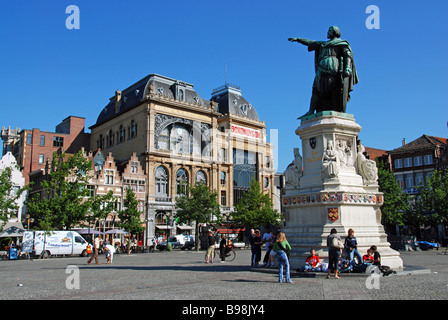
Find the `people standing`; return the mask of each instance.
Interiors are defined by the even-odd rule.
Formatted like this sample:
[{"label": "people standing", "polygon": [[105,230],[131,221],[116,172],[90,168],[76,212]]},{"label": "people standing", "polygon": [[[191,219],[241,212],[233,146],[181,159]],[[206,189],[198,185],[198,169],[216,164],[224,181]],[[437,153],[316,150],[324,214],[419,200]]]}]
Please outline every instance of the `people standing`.
[{"label": "people standing", "polygon": [[261,237],[261,235],[259,230],[255,230],[254,235],[254,244],[255,258],[254,265],[255,267],[259,267],[259,263],[261,259],[261,248],[263,244]]},{"label": "people standing", "polygon": [[269,258],[267,266],[268,268],[272,268],[275,266],[274,262],[276,253],[272,250],[274,246],[277,239],[278,234],[274,232],[272,234],[272,239],[269,245],[271,248],[269,256]]},{"label": "people standing", "polygon": [[273,238],[273,236],[269,227],[267,229],[266,227],[266,232],[263,234],[262,241],[265,244],[265,248],[266,252],[263,260],[263,264],[262,267],[266,267],[267,265],[269,268],[269,263],[270,253],[272,249],[271,242]]},{"label": "people standing", "polygon": [[362,264],[363,259],[360,253],[357,248],[358,248],[358,246],[356,238],[354,235],[354,230],[350,228],[348,231],[348,234],[345,240],[344,245],[345,248],[349,256],[350,269],[353,271],[354,263],[354,256],[356,255],[358,259],[358,264]]},{"label": "people standing", "polygon": [[213,264],[215,245],[216,241],[213,235],[213,231],[209,231],[208,240],[208,248],[207,252],[206,263],[209,263],[210,260]]},{"label": "people standing", "polygon": [[251,229],[250,232],[249,238],[249,242],[251,250],[251,266],[254,266],[255,264],[255,257],[256,255],[254,241],[255,236],[254,231],[255,233],[254,229]]},{"label": "people standing", "polygon": [[91,265],[92,260],[95,259],[96,265],[100,265],[100,264],[98,256],[99,250],[101,243],[101,236],[99,235],[97,235],[94,240],[94,251],[92,256],[88,261],[87,263],[90,265]]},{"label": "people standing", "polygon": [[222,234],[221,237],[220,245],[219,246],[221,259],[221,263],[223,263],[225,262],[226,250],[227,246],[227,242],[226,238],[224,234]]},{"label": "people standing", "polygon": [[339,235],[337,235],[337,231],[334,227],[333,229],[331,229],[330,233],[327,237],[327,243],[329,259],[328,273],[327,278],[331,278],[330,277],[332,270],[335,274],[335,278],[339,280],[338,272],[340,271],[338,270],[339,260],[342,252],[342,248],[339,248],[333,245],[333,240],[335,237],[338,241],[342,241]]},{"label": "people standing", "polygon": [[277,239],[272,250],[276,255],[279,266],[279,278],[278,282],[281,283],[283,282],[283,269],[285,269],[285,273],[286,283],[292,283],[290,276],[290,266],[289,262],[288,253],[291,249],[291,247],[286,238],[285,234],[281,231],[278,235]]}]

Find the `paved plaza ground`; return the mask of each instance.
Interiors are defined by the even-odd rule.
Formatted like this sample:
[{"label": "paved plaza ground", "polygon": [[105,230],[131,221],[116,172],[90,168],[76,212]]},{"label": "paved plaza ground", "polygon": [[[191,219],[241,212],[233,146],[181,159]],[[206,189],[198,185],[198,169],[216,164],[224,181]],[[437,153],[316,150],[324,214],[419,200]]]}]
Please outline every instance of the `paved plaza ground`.
[{"label": "paved plaza ground", "polygon": [[[128,300],[140,299],[151,300],[224,300],[228,301],[245,300],[269,300],[273,298],[284,300],[353,300],[441,300],[448,299],[448,256],[444,248],[439,251],[400,252],[407,270],[421,270],[410,274],[393,275],[379,279],[379,288],[367,288],[366,283],[367,276],[357,276],[342,274],[341,279],[327,279],[323,276],[315,277],[301,277],[293,275],[293,284],[278,283],[277,272],[260,272],[249,268],[250,250],[237,250],[237,257],[233,262],[205,264],[204,259],[205,252],[183,251],[144,253],[115,255],[112,265],[106,265],[104,255],[100,255],[102,265],[87,265],[87,258],[75,257],[53,258],[42,260],[0,260],[0,299],[29,300],[51,299],[56,300],[86,300],[95,299]],[[79,271],[79,288],[67,288],[77,283],[73,279],[75,273],[69,270]]]}]

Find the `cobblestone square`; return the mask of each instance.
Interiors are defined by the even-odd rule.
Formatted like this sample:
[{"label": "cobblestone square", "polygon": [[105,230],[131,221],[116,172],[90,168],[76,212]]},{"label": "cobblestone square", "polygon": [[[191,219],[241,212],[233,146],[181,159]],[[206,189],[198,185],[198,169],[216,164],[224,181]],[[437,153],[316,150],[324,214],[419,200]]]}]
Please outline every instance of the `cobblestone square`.
[{"label": "cobblestone square", "polygon": [[[379,289],[368,289],[366,285],[367,275],[342,274],[340,279],[327,279],[322,275],[315,277],[299,277],[293,273],[293,284],[277,283],[277,271],[256,270],[249,268],[250,250],[238,250],[235,261],[222,263],[218,259],[212,264],[204,264],[205,252],[185,251],[162,252],[114,255],[113,265],[107,265],[103,254],[99,257],[102,265],[88,265],[86,258],[77,257],[53,258],[42,260],[22,260],[0,261],[0,298],[4,300],[42,299],[61,300],[89,300],[93,299],[108,300],[228,300],[268,300],[272,297],[280,297],[284,300],[442,300],[448,299],[448,257],[443,250],[435,251],[402,252],[401,256],[405,264],[405,270],[421,270],[425,272],[402,273],[379,278]],[[79,288],[70,289],[72,276],[70,267],[79,271]]]}]

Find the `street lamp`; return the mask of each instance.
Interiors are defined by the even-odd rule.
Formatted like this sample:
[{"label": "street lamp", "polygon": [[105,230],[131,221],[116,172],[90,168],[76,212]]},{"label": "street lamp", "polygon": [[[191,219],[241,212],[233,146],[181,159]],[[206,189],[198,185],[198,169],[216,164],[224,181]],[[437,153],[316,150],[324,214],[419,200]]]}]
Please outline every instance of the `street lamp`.
[{"label": "street lamp", "polygon": [[169,219],[171,218],[172,214],[169,212],[168,211],[165,215],[166,221],[166,240],[168,246],[168,227]]},{"label": "street lamp", "polygon": [[28,232],[29,230],[30,222],[33,223],[34,221],[34,219],[30,217],[30,214],[25,214],[25,219],[22,219],[22,223],[26,224],[27,228]]}]

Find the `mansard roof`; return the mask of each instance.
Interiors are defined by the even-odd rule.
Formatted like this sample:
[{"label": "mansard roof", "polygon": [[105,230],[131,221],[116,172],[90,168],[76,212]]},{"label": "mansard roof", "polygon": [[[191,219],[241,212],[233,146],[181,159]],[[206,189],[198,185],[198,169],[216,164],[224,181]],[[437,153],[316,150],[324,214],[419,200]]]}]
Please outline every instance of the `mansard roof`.
[{"label": "mansard roof", "polygon": [[[93,128],[111,119],[116,116],[125,112],[141,104],[151,94],[162,98],[175,100],[188,103],[191,103],[201,107],[210,106],[210,102],[201,98],[194,89],[192,84],[160,75],[154,74],[150,74],[121,92],[117,90],[116,95],[110,98],[109,102],[103,109],[99,115],[95,124],[90,128]],[[118,106],[116,103],[118,100]]]},{"label": "mansard roof", "polygon": [[222,114],[230,114],[249,119],[250,120],[260,121],[257,113],[254,107],[242,96],[242,92],[239,87],[231,84],[227,84],[214,90],[213,89],[211,101],[218,103],[218,112]]}]

